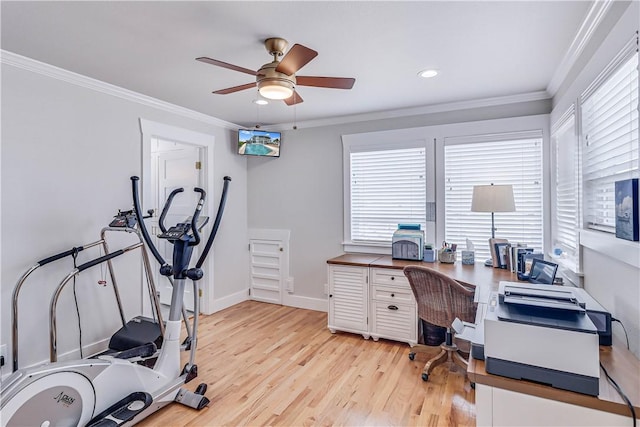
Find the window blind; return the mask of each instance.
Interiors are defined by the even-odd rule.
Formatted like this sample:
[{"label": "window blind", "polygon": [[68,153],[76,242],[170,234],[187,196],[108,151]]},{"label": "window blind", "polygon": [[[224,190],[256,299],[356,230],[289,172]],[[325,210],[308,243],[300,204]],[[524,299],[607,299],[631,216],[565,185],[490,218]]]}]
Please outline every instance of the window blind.
[{"label": "window blind", "polygon": [[638,177],[638,55],[635,49],[625,55],[624,61],[596,79],[597,85],[589,89],[582,97],[581,115],[583,130],[583,180],[585,200],[585,223],[587,227],[615,233],[615,181],[629,178]]},{"label": "window blind", "polygon": [[581,211],[580,202],[581,187],[580,182],[580,153],[575,124],[575,112],[573,107],[563,116],[553,128],[551,138],[555,163],[554,208],[554,215],[552,215],[552,236],[554,248],[560,248],[565,254],[567,260],[574,264],[574,271],[577,271],[578,257],[578,230],[580,226]]},{"label": "window blind", "polygon": [[482,142],[449,143],[445,140],[445,237],[448,242],[464,246],[467,238],[475,245],[476,259],[490,258],[488,240],[491,236],[491,213],[471,212],[473,185],[487,185],[493,183],[497,185],[509,184],[513,185],[516,212],[495,213],[496,238],[503,238],[513,242],[523,243],[539,250],[543,248],[542,203],[542,141],[541,132],[539,137],[516,138],[494,137],[492,141],[486,141],[486,137],[478,137]]},{"label": "window blind", "polygon": [[355,152],[350,153],[351,191],[351,238],[353,242],[382,243],[390,244],[393,233],[400,223],[418,223],[425,229],[426,222],[426,148],[391,149],[387,150]]}]

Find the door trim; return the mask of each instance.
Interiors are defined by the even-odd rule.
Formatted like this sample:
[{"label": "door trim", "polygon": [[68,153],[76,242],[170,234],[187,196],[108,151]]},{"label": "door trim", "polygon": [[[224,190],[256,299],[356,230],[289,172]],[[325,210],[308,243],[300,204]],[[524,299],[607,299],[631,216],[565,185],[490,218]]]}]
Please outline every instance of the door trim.
[{"label": "door trim", "polygon": [[[202,151],[203,166],[203,189],[208,193],[202,214],[211,217],[215,214],[214,173],[213,169],[214,163],[213,159],[215,136],[139,118],[142,138],[142,159],[141,172],[142,188],[141,186],[143,208],[151,205],[151,195],[153,191],[150,187],[151,181],[151,140],[155,137],[188,145],[200,147]],[[203,293],[200,308],[202,313],[207,314],[213,313],[214,301],[214,257],[212,252],[207,259],[204,266],[205,276],[202,287]],[[203,235],[208,236],[211,229],[211,220],[206,227]],[[144,302],[146,298],[143,289],[142,294],[141,311],[144,311]]]}]

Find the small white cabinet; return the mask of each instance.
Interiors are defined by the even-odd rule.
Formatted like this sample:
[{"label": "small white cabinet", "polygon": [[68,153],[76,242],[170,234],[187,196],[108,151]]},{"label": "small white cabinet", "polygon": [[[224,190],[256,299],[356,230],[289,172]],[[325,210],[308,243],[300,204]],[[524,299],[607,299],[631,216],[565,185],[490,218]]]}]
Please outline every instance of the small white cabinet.
[{"label": "small white cabinet", "polygon": [[371,281],[370,286],[370,335],[376,341],[380,338],[384,338],[406,342],[414,346],[417,342],[417,312],[416,303],[408,281],[401,270],[374,268],[370,268]]},{"label": "small white cabinet", "polygon": [[328,327],[331,332],[342,331],[362,334],[365,339],[371,337],[377,341],[379,337],[408,343],[414,346],[417,342],[417,312],[416,303],[408,282],[401,270],[330,264],[328,268],[329,294],[329,306]]},{"label": "small white cabinet", "polygon": [[368,292],[369,268],[365,267],[334,265],[329,265],[329,306],[328,327],[333,334],[338,330],[362,334],[365,339],[369,338],[368,327]]}]

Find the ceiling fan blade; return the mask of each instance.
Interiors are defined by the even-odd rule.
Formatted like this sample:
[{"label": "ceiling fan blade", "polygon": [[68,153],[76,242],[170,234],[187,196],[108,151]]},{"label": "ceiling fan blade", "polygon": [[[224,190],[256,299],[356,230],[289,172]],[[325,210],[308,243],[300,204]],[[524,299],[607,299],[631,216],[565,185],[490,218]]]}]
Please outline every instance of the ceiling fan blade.
[{"label": "ceiling fan blade", "polygon": [[217,94],[224,94],[222,95],[233,93],[244,90],[257,87],[256,86],[256,82],[246,84],[237,86],[219,90],[211,92]]},{"label": "ceiling fan blade", "polygon": [[255,76],[257,73],[255,71],[221,61],[206,57],[199,57],[195,60],[213,65],[218,66],[232,70],[241,72]]},{"label": "ceiling fan blade", "polygon": [[318,52],[299,44],[295,44],[285,55],[275,70],[283,73],[287,75],[292,75],[295,73],[318,55]]},{"label": "ceiling fan blade", "polygon": [[354,78],[323,77],[308,76],[296,76],[297,85],[304,86],[322,87],[326,88],[347,89],[351,89],[355,82]]},{"label": "ceiling fan blade", "polygon": [[289,106],[304,102],[302,98],[300,96],[295,90],[293,94],[290,98],[284,99],[284,102]]}]

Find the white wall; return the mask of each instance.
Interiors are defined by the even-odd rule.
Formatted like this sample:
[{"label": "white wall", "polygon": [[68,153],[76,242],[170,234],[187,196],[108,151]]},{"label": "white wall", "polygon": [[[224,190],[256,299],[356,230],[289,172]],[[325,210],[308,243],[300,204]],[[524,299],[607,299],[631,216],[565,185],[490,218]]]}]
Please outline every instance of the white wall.
[{"label": "white wall", "polygon": [[[606,253],[582,246],[583,259],[584,288],[617,318],[623,322],[629,335],[631,350],[640,358],[640,267],[640,258],[634,266],[616,259],[616,249]],[[560,117],[572,103],[576,102],[580,95],[639,29],[640,2],[632,2],[623,13],[604,38],[596,39],[585,50],[586,58],[580,58],[577,71],[573,70],[568,79],[562,84],[563,90],[553,101],[554,106],[551,116],[552,123]],[[616,246],[616,238],[601,232],[600,243],[594,246],[611,248]],[[619,325],[613,324],[614,337],[624,343],[624,332]],[[627,245],[621,245],[620,250],[628,252]],[[616,4],[618,8],[625,4]]]},{"label": "white wall", "polygon": [[342,135],[394,129],[401,129],[442,124],[509,117],[515,117],[549,113],[550,105],[545,100],[527,103],[391,119],[285,131],[283,135],[281,157],[276,159],[250,158],[248,164],[248,186],[249,228],[291,229],[290,274],[295,279],[295,295],[318,300],[325,300],[323,284],[327,282],[326,271],[326,260],[342,253],[343,226]]},{"label": "white wall", "polygon": [[[214,170],[216,187],[211,195],[218,204],[224,174],[233,177],[226,210],[213,251],[216,258],[214,271],[206,273],[204,280],[215,282],[214,295],[217,300],[246,291],[248,256],[246,249],[247,223],[246,160],[235,153],[233,132],[210,122],[86,88],[2,62],[2,122],[1,189],[2,207],[1,220],[2,250],[0,334],[2,344],[10,344],[10,309],[12,289],[20,274],[40,259],[71,247],[98,240],[100,229],[110,221],[117,210],[132,207],[129,176],[141,174],[141,137],[139,117],[204,133],[215,135]],[[20,335],[20,365],[25,366],[48,359],[48,306],[50,292],[71,269],[70,261],[61,261],[36,273],[25,285],[21,300]],[[97,267],[81,275],[77,285],[84,346],[106,339],[118,326],[118,316],[110,287],[98,286],[101,268]],[[115,264],[127,318],[140,314],[140,262],[136,255],[118,258]],[[58,355],[78,347],[77,322],[70,285],[60,299],[58,314]],[[80,255],[79,262],[99,256],[98,250]]]}]

